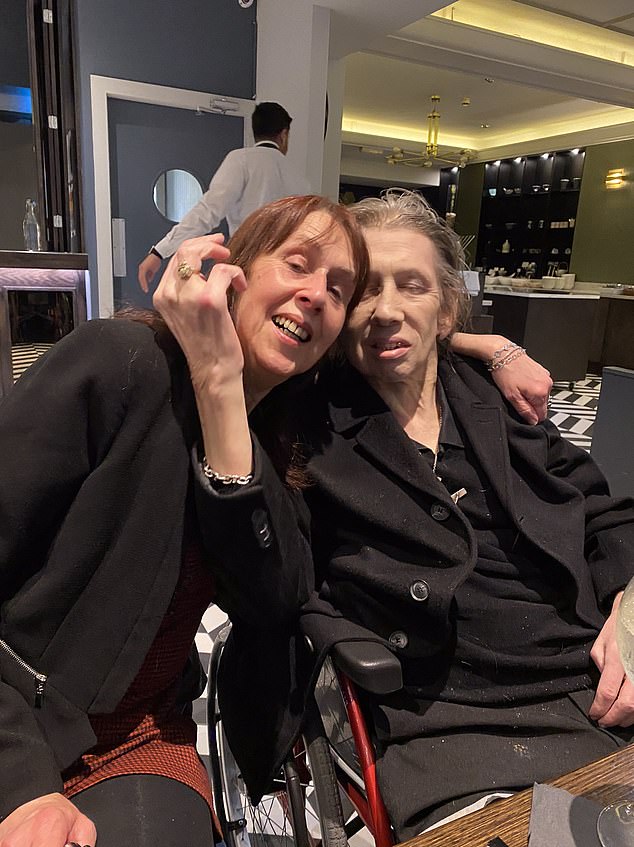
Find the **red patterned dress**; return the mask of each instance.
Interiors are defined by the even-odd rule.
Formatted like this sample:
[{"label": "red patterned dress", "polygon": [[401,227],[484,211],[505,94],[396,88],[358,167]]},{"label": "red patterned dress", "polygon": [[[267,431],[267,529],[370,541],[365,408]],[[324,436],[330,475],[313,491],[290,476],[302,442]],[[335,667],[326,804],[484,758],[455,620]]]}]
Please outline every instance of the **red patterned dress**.
[{"label": "red patterned dress", "polygon": [[68,797],[111,777],[129,774],[151,774],[169,777],[194,789],[206,800],[213,812],[211,790],[206,770],[196,751],[196,725],[190,717],[178,713],[175,704],[179,677],[185,665],[202,615],[213,598],[213,582],[210,568],[198,539],[190,540],[186,547],[178,582],[168,609],[144,662],[129,689],[114,713],[106,715],[91,715],[90,720],[98,742],[64,773],[64,793]]}]

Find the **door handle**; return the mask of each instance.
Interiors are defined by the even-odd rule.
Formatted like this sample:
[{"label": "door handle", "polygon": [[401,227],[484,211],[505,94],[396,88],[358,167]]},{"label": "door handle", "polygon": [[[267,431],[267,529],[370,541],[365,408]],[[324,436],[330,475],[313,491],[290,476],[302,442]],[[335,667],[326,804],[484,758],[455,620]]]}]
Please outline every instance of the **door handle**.
[{"label": "door handle", "polygon": [[118,277],[127,277],[126,260],[125,227],[125,219],[121,218],[112,218],[112,248],[113,276]]}]

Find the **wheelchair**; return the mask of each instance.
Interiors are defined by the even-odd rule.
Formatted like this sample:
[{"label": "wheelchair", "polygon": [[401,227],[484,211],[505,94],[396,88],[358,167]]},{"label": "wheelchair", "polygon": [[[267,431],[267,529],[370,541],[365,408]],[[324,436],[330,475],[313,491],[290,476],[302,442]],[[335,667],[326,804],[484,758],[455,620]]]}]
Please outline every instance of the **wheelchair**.
[{"label": "wheelchair", "polygon": [[218,706],[217,681],[223,648],[230,629],[230,623],[219,634],[214,643],[209,663],[208,716],[209,748],[212,785],[217,817],[227,847],[346,847],[349,838],[366,826],[377,847],[393,847],[395,840],[377,785],[374,750],[362,713],[357,687],[376,694],[385,694],[402,688],[402,672],[398,659],[383,645],[366,642],[346,642],[335,646],[323,667],[303,723],[301,736],[268,793],[256,807],[251,804],[237,765],[227,742]]}]

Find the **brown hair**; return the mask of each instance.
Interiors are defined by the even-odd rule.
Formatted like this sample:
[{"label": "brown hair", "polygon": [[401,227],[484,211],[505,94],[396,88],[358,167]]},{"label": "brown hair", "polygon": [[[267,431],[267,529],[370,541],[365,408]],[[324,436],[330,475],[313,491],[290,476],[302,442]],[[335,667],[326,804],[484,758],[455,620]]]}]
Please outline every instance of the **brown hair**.
[{"label": "brown hair", "polygon": [[398,188],[390,188],[383,192],[380,198],[368,198],[348,207],[363,229],[398,229],[403,228],[418,232],[428,237],[436,247],[438,280],[440,289],[441,307],[448,318],[451,333],[461,328],[469,315],[470,302],[461,271],[467,268],[459,237],[454,232],[418,192]]},{"label": "brown hair", "polygon": [[352,254],[355,271],[355,291],[348,307],[348,313],[356,306],[363,292],[366,280],[369,263],[367,248],[360,228],[347,208],[319,195],[305,195],[285,198],[270,203],[249,215],[230,239],[228,246],[231,254],[229,261],[241,267],[247,277],[253,263],[258,256],[272,253],[298,229],[309,214],[322,211],[331,217],[331,225],[327,233],[338,226],[347,237]]}]

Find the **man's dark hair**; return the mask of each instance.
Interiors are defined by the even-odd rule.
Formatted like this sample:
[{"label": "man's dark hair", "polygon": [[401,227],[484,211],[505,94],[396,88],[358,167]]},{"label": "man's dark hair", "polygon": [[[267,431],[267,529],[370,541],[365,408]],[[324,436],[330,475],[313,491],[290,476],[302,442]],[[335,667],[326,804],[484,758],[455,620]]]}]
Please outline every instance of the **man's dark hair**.
[{"label": "man's dark hair", "polygon": [[252,127],[254,138],[257,140],[263,138],[273,138],[285,129],[289,129],[292,119],[286,110],[280,104],[273,102],[262,102],[257,104],[252,115]]}]

